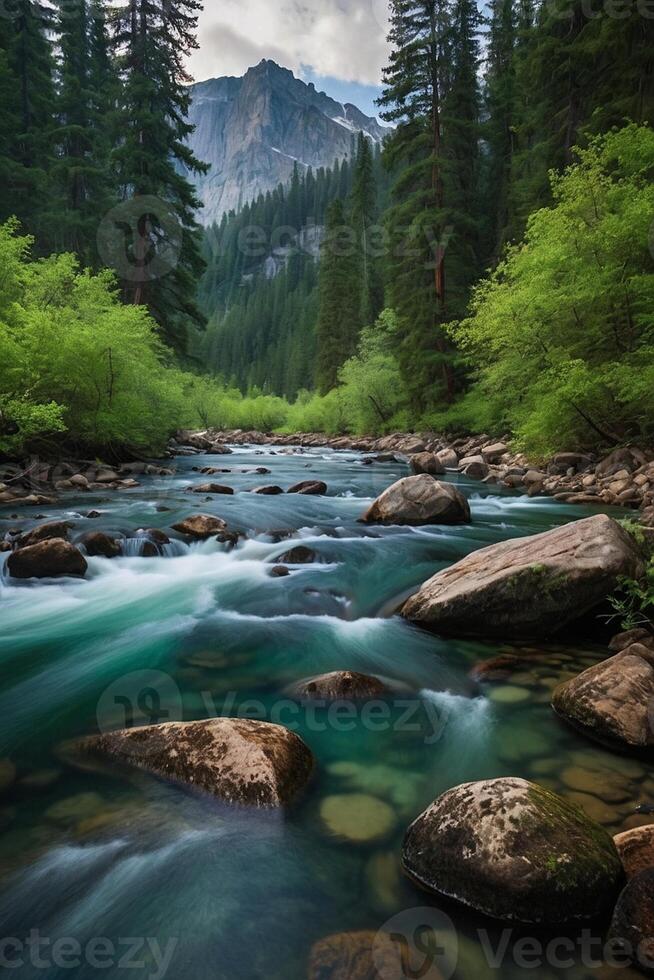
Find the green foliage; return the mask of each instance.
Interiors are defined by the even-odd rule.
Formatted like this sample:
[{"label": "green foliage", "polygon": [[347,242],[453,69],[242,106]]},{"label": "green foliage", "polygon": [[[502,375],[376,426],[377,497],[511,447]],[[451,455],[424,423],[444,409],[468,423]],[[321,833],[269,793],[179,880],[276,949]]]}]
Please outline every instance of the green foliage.
[{"label": "green foliage", "polygon": [[654,558],[648,562],[643,578],[639,580],[623,578],[620,582],[620,588],[618,592],[608,598],[615,614],[609,619],[619,618],[621,629],[628,630],[639,628],[645,628],[654,634]]},{"label": "green foliage", "polygon": [[409,426],[413,420],[410,414],[408,393],[403,383],[399,364],[395,354],[399,327],[397,316],[392,310],[384,310],[374,326],[363,329],[356,354],[345,362],[338,374],[338,385],[325,395],[311,395],[307,392],[301,392],[289,411],[285,428],[289,431],[321,431],[337,434],[377,434]]},{"label": "green foliage", "polygon": [[470,318],[450,326],[451,334],[476,368],[478,380],[474,403],[481,405],[487,398],[497,421],[514,429],[519,447],[535,456],[544,456],[560,448],[614,444],[627,439],[650,441],[654,435],[654,264],[648,237],[654,216],[654,132],[648,127],[632,124],[591,141],[588,149],[577,149],[578,162],[560,174],[551,174],[554,205],[532,214],[524,243],[510,248],[496,271],[475,289]]}]

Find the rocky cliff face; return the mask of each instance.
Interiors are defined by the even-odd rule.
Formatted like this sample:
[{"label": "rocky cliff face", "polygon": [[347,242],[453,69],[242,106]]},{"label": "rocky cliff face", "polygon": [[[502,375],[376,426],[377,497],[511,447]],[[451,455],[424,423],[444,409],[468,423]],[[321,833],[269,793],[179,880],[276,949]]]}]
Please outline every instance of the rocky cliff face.
[{"label": "rocky cliff face", "polygon": [[241,78],[227,77],[211,79],[194,85],[190,121],[197,127],[190,141],[193,153],[212,168],[206,175],[191,177],[205,206],[200,215],[201,222],[206,225],[219,220],[223,213],[239,206],[290,179],[295,161],[302,167],[330,166],[335,159],[350,155],[352,137],[362,130],[379,143],[387,130],[353,105],[339,103],[296,78],[291,71],[265,59]]}]

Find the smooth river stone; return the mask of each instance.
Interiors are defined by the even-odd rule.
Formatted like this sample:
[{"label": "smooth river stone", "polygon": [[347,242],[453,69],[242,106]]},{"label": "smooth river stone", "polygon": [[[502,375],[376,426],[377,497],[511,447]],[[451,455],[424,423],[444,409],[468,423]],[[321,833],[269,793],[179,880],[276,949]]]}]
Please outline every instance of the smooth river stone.
[{"label": "smooth river stone", "polygon": [[564,794],[565,799],[581,807],[590,819],[604,826],[616,824],[619,822],[620,816],[614,807],[606,803],[597,797],[586,793],[571,791]]},{"label": "smooth river stone", "polygon": [[396,826],[396,815],[393,809],[387,804],[373,796],[361,793],[337,794],[324,799],[320,808],[320,815],[324,825],[332,833],[357,843],[365,843],[386,838]]},{"label": "smooth river stone", "polygon": [[16,769],[12,761],[8,758],[0,759],[0,793],[6,790],[13,784],[16,777]]},{"label": "smooth river stone", "polygon": [[530,699],[531,693],[528,689],[509,685],[504,686],[499,686],[495,688],[488,693],[488,698],[492,701],[503,704],[514,704],[526,701]]},{"label": "smooth river stone", "polygon": [[627,780],[619,774],[588,770],[578,766],[564,768],[560,775],[563,785],[572,790],[597,796],[606,803],[622,803],[633,797],[629,788]]},{"label": "smooth river stone", "polygon": [[614,841],[626,873],[630,878],[641,871],[650,868],[654,868],[654,824],[632,829],[614,836]]}]

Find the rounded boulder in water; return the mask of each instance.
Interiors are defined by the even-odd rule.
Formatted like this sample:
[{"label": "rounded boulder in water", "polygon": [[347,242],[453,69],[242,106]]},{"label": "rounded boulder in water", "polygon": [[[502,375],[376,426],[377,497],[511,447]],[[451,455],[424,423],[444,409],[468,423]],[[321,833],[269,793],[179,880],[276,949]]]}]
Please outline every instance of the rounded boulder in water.
[{"label": "rounded boulder in water", "polygon": [[390,691],[383,682],[376,677],[353,671],[335,671],[300,681],[287,688],[286,692],[289,696],[304,700],[361,700],[382,697]]},{"label": "rounded boulder in water", "polygon": [[390,486],[370,506],[361,519],[365,523],[374,523],[402,525],[456,524],[470,523],[471,519],[470,509],[466,498],[454,485],[436,480],[430,475],[424,473],[401,479]]},{"label": "rounded boulder in water", "polygon": [[212,515],[202,514],[194,514],[173,525],[172,528],[179,533],[195,539],[202,540],[218,534],[227,530],[227,525],[225,521]]},{"label": "rounded boulder in water", "polygon": [[88,568],[86,560],[78,548],[61,538],[50,538],[12,552],[7,559],[7,569],[11,577],[21,579],[63,577],[84,577]]},{"label": "rounded boulder in water", "polygon": [[624,875],[618,852],[610,835],[574,805],[541,786],[519,778],[505,777],[459,785],[439,797],[409,827],[403,844],[402,863],[407,874],[425,889],[445,895],[494,918],[527,923],[557,923],[591,918],[607,913],[613,906]]}]

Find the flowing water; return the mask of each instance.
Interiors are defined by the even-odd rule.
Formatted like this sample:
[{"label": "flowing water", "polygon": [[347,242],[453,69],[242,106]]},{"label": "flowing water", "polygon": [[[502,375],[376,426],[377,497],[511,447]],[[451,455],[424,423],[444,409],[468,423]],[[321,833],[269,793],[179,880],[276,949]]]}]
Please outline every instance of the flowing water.
[{"label": "flowing water", "polygon": [[[311,947],[325,936],[346,932],[375,932],[403,911],[401,931],[421,926],[421,915],[443,912],[446,958],[411,975],[476,980],[488,977],[626,977],[629,971],[587,965],[580,953],[560,967],[520,965],[513,932],[498,966],[491,951],[502,939],[501,927],[416,890],[400,873],[399,854],[404,829],[439,793],[460,782],[500,775],[528,776],[571,796],[613,832],[639,823],[633,808],[654,798],[654,778],[639,765],[598,749],[557,722],[548,704],[552,686],[605,656],[603,648],[573,643],[527,648],[440,639],[410,626],[394,614],[399,602],[435,571],[492,542],[541,531],[584,515],[580,508],[520,496],[453,477],[470,499],[474,522],[468,527],[366,527],[356,520],[376,494],[408,471],[402,463],[363,464],[360,453],[250,448],[225,456],[178,459],[175,477],[144,477],[138,490],[72,497],[43,516],[74,520],[76,533],[92,529],[131,535],[140,528],[166,528],[196,510],[216,514],[245,535],[233,551],[213,540],[189,545],[173,540],[159,557],[142,557],[135,541],[119,559],[90,558],[87,580],[20,583],[0,578],[0,865],[0,938],[45,937],[38,954],[2,947],[1,954],[23,963],[9,975],[23,977],[163,976],[181,980],[299,980],[307,976]],[[252,812],[196,796],[140,773],[76,766],[65,743],[78,736],[128,723],[239,714],[286,723],[303,737],[317,758],[317,773],[304,794],[287,813]],[[314,674],[347,667],[398,681],[401,692],[386,711],[345,713],[299,708],[283,694],[289,683]],[[526,662],[510,680],[473,681],[471,666],[502,653],[519,654]],[[267,482],[286,486],[311,476],[328,482],[328,496],[263,496],[239,492]],[[192,470],[200,462],[232,471],[214,478],[236,489],[234,497],[188,494],[189,486],[210,479]],[[280,555],[300,542],[316,551],[316,560],[278,578],[269,574]],[[0,534],[44,521],[0,511]],[[81,960],[72,953],[53,955],[53,943],[66,937],[80,943]]]}]

